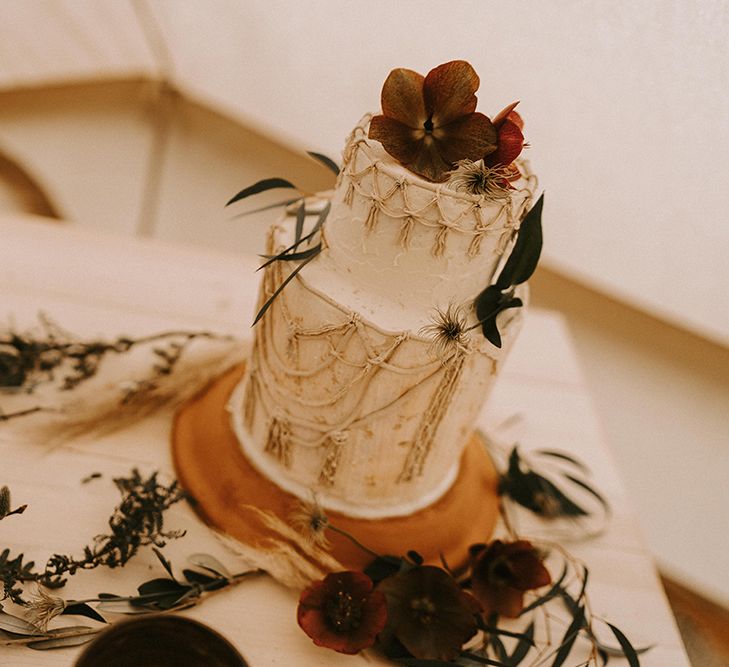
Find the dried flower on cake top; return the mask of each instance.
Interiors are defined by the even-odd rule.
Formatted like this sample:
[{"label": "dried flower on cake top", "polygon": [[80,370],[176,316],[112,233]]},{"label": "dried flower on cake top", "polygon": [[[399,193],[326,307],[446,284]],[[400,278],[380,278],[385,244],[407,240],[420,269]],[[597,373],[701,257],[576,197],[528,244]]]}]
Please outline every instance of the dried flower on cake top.
[{"label": "dried flower on cake top", "polygon": [[372,118],[368,137],[381,142],[386,151],[411,171],[431,181],[440,182],[445,181],[454,164],[461,160],[477,160],[497,150],[497,130],[486,116],[475,111],[477,100],[475,93],[479,85],[479,77],[469,63],[458,60],[443,64],[430,71],[426,77],[408,69],[400,68],[393,70],[385,81],[381,94],[382,114]]},{"label": "dried flower on cake top", "polygon": [[501,111],[493,120],[493,124],[497,132],[497,146],[495,151],[484,154],[484,165],[488,167],[498,167],[506,171],[506,179],[510,181],[518,179],[521,175],[514,162],[520,154],[524,146],[523,121],[521,117],[514,109],[518,105],[518,101],[511,104]]}]

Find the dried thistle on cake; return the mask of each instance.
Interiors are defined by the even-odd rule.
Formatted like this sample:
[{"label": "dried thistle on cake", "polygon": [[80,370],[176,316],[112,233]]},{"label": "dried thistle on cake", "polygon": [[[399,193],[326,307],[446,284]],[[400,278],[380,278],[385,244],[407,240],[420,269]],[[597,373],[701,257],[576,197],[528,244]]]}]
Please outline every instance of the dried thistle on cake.
[{"label": "dried thistle on cake", "polygon": [[469,348],[469,337],[467,323],[467,314],[463,307],[450,303],[445,310],[436,309],[431,322],[420,329],[419,334],[432,338],[434,351],[442,358],[450,357],[456,351],[466,352]]},{"label": "dried thistle on cake", "polygon": [[369,138],[380,141],[387,152],[411,171],[431,181],[438,182],[445,181],[454,164],[463,159],[477,160],[497,150],[497,132],[488,117],[475,111],[477,100],[475,93],[479,85],[479,77],[469,63],[458,60],[443,64],[430,71],[426,77],[408,69],[398,68],[391,72],[384,83],[381,95],[382,115],[374,116],[370,123]]},{"label": "dried thistle on cake", "polygon": [[315,495],[310,502],[301,501],[294,511],[290,514],[289,519],[292,525],[304,538],[308,543],[317,545],[325,549],[330,549],[330,544],[326,535],[326,531],[329,526],[329,520],[325,512],[319,503]]},{"label": "dried thistle on cake", "polygon": [[483,196],[490,201],[502,201],[508,198],[510,194],[510,189],[508,185],[508,178],[512,172],[501,166],[488,167],[483,161],[460,160],[457,164],[456,169],[450,172],[448,183],[456,190]]}]

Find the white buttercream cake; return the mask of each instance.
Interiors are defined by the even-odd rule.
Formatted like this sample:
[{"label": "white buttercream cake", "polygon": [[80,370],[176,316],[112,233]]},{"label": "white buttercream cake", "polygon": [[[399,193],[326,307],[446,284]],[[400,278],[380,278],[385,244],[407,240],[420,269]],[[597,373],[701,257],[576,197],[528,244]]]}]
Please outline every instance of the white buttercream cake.
[{"label": "white buttercream cake", "polygon": [[[462,453],[500,365],[520,327],[524,308],[510,309],[498,315],[503,347],[497,348],[483,337],[471,306],[478,293],[493,281],[533,196],[535,183],[531,175],[520,178],[505,198],[493,201],[482,195],[460,192],[448,183],[432,183],[412,173],[387,154],[380,143],[367,137],[368,116],[355,127],[347,142],[340,173],[333,193],[307,205],[307,226],[313,224],[327,199],[332,205],[321,231],[322,252],[290,281],[255,327],[255,339],[244,375],[228,403],[233,427],[244,453],[259,472],[287,492],[307,501],[314,492],[323,508],[363,519],[398,517],[424,509],[446,493],[455,480]],[[431,324],[446,309],[461,307],[470,328],[454,346],[444,348],[434,341]],[[297,264],[277,261],[266,267],[259,303],[263,305]],[[295,215],[289,215],[271,229],[269,251],[278,253],[293,242]],[[517,294],[525,301],[524,285]]]}]

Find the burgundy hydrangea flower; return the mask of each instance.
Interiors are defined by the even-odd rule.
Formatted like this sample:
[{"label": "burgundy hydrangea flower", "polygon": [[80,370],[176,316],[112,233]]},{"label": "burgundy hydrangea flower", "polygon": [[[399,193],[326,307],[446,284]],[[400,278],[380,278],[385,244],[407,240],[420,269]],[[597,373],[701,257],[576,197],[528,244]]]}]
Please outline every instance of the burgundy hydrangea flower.
[{"label": "burgundy hydrangea flower", "polygon": [[297,611],[297,622],[316,645],[330,648],[345,654],[354,654],[373,645],[376,637],[384,628],[387,618],[387,610],[385,597],[381,592],[373,590],[373,582],[366,574],[354,571],[347,571],[329,574],[322,580],[312,584],[301,595]]},{"label": "burgundy hydrangea flower", "polygon": [[416,659],[449,660],[454,658],[463,645],[477,632],[476,615],[481,609],[476,599],[461,589],[455,580],[443,569],[432,566],[419,566],[396,574],[382,581],[377,587],[386,595],[389,616],[385,634],[396,638]]},{"label": "burgundy hydrangea flower", "polygon": [[468,62],[458,60],[443,64],[430,71],[426,77],[409,69],[399,68],[392,71],[384,83],[381,96],[382,114],[371,119],[368,137],[381,142],[386,151],[411,171],[435,182],[444,181],[456,162],[463,160],[478,160],[496,149],[496,131],[490,120],[484,115],[475,111],[477,100],[475,93],[479,85],[479,77]]},{"label": "burgundy hydrangea flower", "polygon": [[523,595],[525,591],[548,585],[551,581],[551,576],[543,564],[543,556],[530,542],[523,540],[507,543],[496,540],[487,545],[481,544],[471,546],[471,576],[473,593],[483,606],[485,614],[495,613],[509,617],[517,617],[523,608]]}]

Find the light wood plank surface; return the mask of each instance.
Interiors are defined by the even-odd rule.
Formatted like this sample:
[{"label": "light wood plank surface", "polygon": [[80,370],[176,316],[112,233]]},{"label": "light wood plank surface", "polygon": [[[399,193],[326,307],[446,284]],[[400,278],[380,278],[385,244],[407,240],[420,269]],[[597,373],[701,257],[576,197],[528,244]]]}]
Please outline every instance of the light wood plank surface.
[{"label": "light wood plank surface", "polygon": [[[80,337],[138,335],[174,328],[205,329],[248,336],[257,288],[255,256],[236,257],[156,242],[94,235],[73,228],[59,229],[26,218],[0,217],[0,314],[21,329],[33,325],[40,310]],[[609,498],[615,513],[606,531],[594,539],[564,543],[567,549],[590,567],[589,593],[593,611],[621,627],[637,645],[654,645],[640,660],[645,667],[685,667],[689,665],[672,616],[623,487],[607,450],[563,320],[554,313],[532,309],[479,424],[506,446],[517,442],[526,450],[542,448],[567,450],[587,462],[593,471],[595,484]],[[53,552],[75,552],[103,529],[118,496],[109,479],[127,474],[134,465],[147,472],[158,468],[171,475],[168,445],[170,414],[165,412],[120,433],[98,438],[81,438],[57,448],[39,441],[27,424],[16,420],[0,428],[1,484],[10,485],[15,501],[30,504],[23,517],[9,517],[0,524],[0,544],[42,562]],[[309,665],[384,664],[373,655],[348,657],[315,648],[295,623],[296,595],[264,577],[219,594],[187,613],[211,625],[233,641],[254,667],[285,664]],[[76,599],[103,591],[129,595],[140,582],[160,573],[155,557],[147,550],[122,570],[85,572],[71,579],[63,595]],[[165,548],[174,565],[182,567],[188,554],[210,552],[234,569],[243,566],[186,507],[176,506],[170,511],[168,527],[186,527],[188,535]],[[0,664],[15,667],[69,667],[78,651],[74,649],[40,653],[20,648],[0,648]],[[532,523],[524,526],[533,537],[554,538],[551,528]],[[80,481],[92,472],[102,472],[104,477],[83,485]],[[0,396],[4,410],[11,406],[6,396]],[[613,657],[609,664],[628,664]],[[111,373],[130,372],[112,368]]]}]

